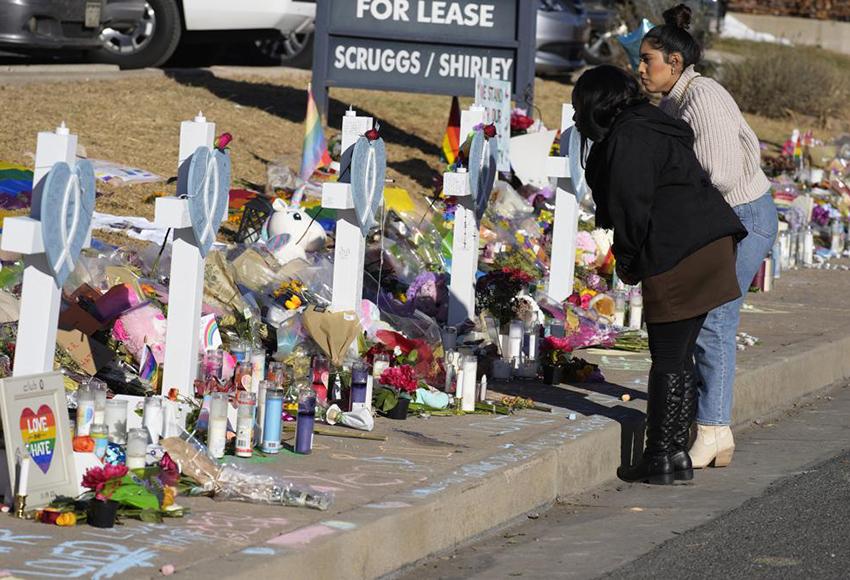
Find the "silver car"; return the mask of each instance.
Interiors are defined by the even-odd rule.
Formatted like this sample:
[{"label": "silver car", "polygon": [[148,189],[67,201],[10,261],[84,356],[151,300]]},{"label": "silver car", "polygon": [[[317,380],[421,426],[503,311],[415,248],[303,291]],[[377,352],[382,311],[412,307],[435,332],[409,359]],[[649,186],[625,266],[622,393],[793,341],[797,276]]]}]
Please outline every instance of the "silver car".
[{"label": "silver car", "polygon": [[539,0],[537,15],[537,25],[535,66],[537,74],[552,74],[567,73],[585,67],[584,50],[590,38],[591,28],[590,19],[583,3],[579,0]]}]

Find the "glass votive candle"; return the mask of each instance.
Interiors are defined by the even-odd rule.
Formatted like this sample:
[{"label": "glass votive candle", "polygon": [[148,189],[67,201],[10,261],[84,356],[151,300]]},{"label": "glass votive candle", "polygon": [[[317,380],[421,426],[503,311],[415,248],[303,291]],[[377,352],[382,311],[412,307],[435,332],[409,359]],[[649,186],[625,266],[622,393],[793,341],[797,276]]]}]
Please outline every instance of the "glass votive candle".
[{"label": "glass votive candle", "polygon": [[390,359],[389,355],[384,353],[380,353],[375,355],[373,359],[372,372],[373,379],[378,382],[382,374],[390,365]]},{"label": "glass votive candle", "polygon": [[129,429],[127,438],[126,459],[126,466],[130,469],[143,469],[146,463],[145,458],[147,450],[148,440],[148,434],[147,429],[142,428]]},{"label": "glass votive candle", "polygon": [[94,393],[87,380],[79,386],[77,393],[76,432],[76,436],[88,436],[90,433],[90,428],[94,421],[95,404],[94,397]]},{"label": "glass votive candle", "polygon": [[128,414],[128,400],[112,399],[106,401],[105,422],[108,429],[109,441],[122,445],[126,443],[126,433]]},{"label": "glass votive candle", "polygon": [[162,433],[163,423],[163,416],[162,399],[158,397],[147,397],[144,402],[143,425],[149,432],[151,444],[158,444]]},{"label": "glass votive candle", "polygon": [[94,443],[94,455],[100,459],[103,459],[106,453],[108,442],[108,427],[103,424],[94,423],[90,429],[90,436]]},{"label": "glass votive candle", "polygon": [[91,387],[94,397],[94,414],[93,423],[101,425],[105,423],[105,411],[107,396],[107,387],[106,383],[96,378],[92,378],[89,383]]},{"label": "glass votive candle", "polygon": [[369,378],[368,366],[361,362],[357,362],[352,365],[351,375],[350,398],[350,403],[349,410],[353,410],[358,407],[366,404],[367,383]]},{"label": "glass votive candle", "polygon": [[210,406],[210,414],[207,443],[210,454],[215,458],[220,458],[224,456],[226,443],[227,425],[227,413],[228,397],[226,393],[217,392],[212,394]]}]

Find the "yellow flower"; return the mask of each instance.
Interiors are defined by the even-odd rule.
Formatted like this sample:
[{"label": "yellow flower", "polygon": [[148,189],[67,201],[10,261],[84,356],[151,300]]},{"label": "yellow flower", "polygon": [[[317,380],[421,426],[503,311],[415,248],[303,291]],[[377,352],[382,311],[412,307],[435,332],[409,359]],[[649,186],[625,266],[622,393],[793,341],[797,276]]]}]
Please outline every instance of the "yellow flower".
[{"label": "yellow flower", "polygon": [[162,506],[164,509],[174,504],[176,493],[176,488],[170,486],[166,486],[163,491],[164,491]]},{"label": "yellow flower", "polygon": [[76,525],[76,517],[75,513],[71,512],[65,512],[58,516],[56,521],[56,525],[61,526],[72,526]]},{"label": "yellow flower", "polygon": [[302,305],[302,301],[299,296],[294,295],[284,303],[287,309],[294,310],[298,308]]}]

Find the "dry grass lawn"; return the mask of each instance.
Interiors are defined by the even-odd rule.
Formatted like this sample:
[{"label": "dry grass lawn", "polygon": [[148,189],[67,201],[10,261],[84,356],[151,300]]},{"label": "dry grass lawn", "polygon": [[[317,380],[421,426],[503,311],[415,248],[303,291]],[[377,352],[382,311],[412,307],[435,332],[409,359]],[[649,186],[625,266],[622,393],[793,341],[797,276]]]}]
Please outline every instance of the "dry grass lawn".
[{"label": "dry grass lawn", "polygon": [[[89,156],[140,167],[167,177],[175,175],[180,121],[193,117],[200,110],[217,124],[218,132],[230,131],[235,139],[232,145],[234,185],[262,190],[265,186],[267,164],[278,160],[295,169],[299,168],[306,103],[305,89],[309,72],[277,70],[271,75],[259,68],[253,76],[243,71],[238,73],[215,71],[169,72],[165,76],[125,78],[118,80],[11,85],[0,84],[0,160],[32,165],[37,131],[50,130],[64,120],[79,137]],[[388,145],[389,177],[415,195],[427,194],[442,168],[438,149],[445,128],[450,104],[449,97],[339,89],[332,92],[327,138],[339,131],[340,117],[349,104],[379,120]],[[153,218],[152,193],[173,191],[175,186],[162,183],[120,187],[100,183],[97,211]],[[536,86],[536,112],[550,128],[556,128],[560,120],[560,105],[570,97],[571,86],[564,82],[538,79]],[[808,127],[806,118],[771,120],[748,114],[749,121],[762,139],[772,144],[781,144],[794,126]],[[846,129],[840,122],[817,135],[827,138]],[[123,236],[98,236],[108,241],[120,241]],[[723,49],[743,50],[740,45],[719,46]]]}]

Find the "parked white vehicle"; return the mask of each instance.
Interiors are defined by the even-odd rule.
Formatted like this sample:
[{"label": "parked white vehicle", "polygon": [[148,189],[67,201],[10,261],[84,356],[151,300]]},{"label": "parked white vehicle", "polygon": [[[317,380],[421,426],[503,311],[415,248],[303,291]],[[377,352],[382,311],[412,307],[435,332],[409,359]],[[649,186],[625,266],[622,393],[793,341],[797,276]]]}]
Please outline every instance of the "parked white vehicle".
[{"label": "parked white vehicle", "polygon": [[102,47],[97,53],[98,60],[119,65],[123,68],[141,68],[161,65],[172,56],[181,40],[205,43],[221,43],[243,40],[254,44],[261,54],[282,63],[297,59],[308,47],[315,16],[316,1],[268,0],[118,0],[129,4],[144,3],[143,16],[132,25],[126,25],[119,28],[104,28],[101,33]]}]

